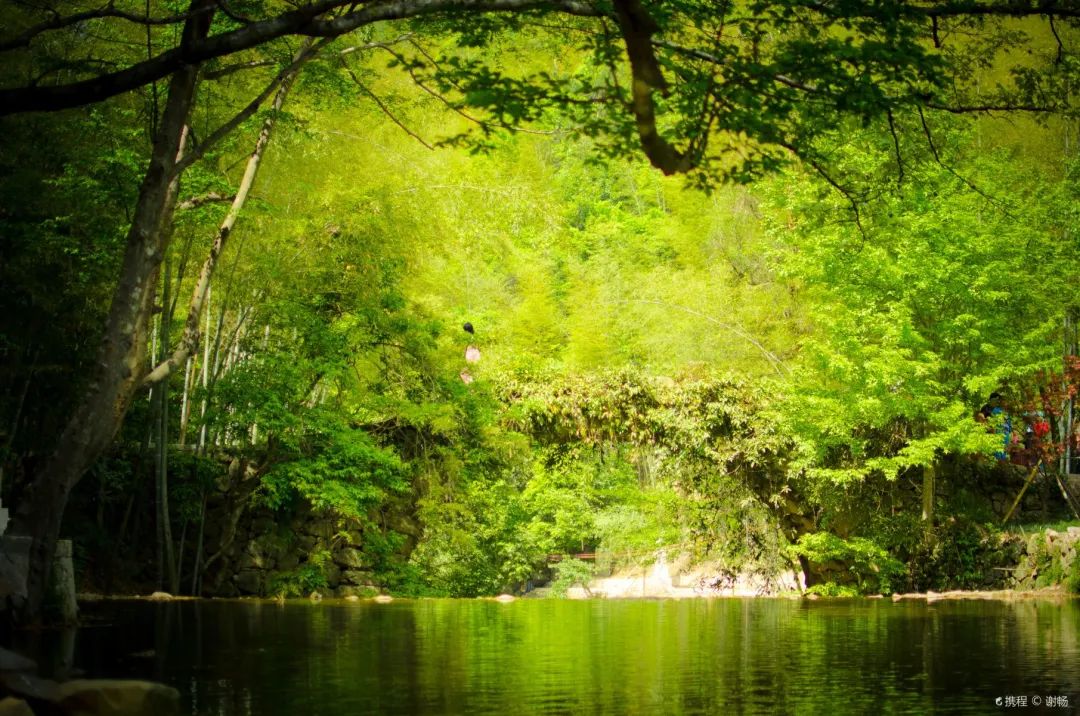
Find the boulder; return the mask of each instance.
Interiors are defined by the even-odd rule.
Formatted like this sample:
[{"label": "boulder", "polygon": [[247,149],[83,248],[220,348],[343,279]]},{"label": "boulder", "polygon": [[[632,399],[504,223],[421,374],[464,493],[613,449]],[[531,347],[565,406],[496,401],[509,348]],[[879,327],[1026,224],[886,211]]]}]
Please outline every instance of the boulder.
[{"label": "boulder", "polygon": [[141,716],[149,714],[156,716],[168,716],[180,713],[180,695],[176,689],[158,683],[134,680],[73,680],[60,685],[58,703],[64,712],[73,716]]},{"label": "boulder", "polygon": [[7,697],[0,701],[0,716],[35,716],[27,702],[13,697]]},{"label": "boulder", "polygon": [[236,584],[241,593],[248,594],[261,594],[263,589],[263,575],[261,571],[249,569],[239,571],[235,578]]},{"label": "boulder", "polygon": [[277,560],[277,569],[281,571],[291,571],[296,569],[300,563],[299,557],[294,553],[287,553]]},{"label": "boulder", "polygon": [[166,592],[160,591],[154,591],[148,598],[149,600],[156,601],[170,601],[174,599],[172,595]]},{"label": "boulder", "polygon": [[384,604],[389,603],[393,601],[393,596],[380,594],[374,597],[373,601],[377,603]]},{"label": "boulder", "polygon": [[327,586],[333,589],[338,587],[341,581],[341,570],[334,562],[328,562],[321,567],[327,581]]},{"label": "boulder", "polygon": [[12,695],[34,702],[56,703],[59,699],[59,685],[54,681],[37,677],[29,674],[16,672],[0,673],[0,683],[5,691]]},{"label": "boulder", "polygon": [[369,571],[348,569],[341,572],[341,581],[346,584],[350,584],[360,586],[369,586],[373,585],[372,576]]},{"label": "boulder", "polygon": [[0,671],[4,672],[13,671],[35,671],[37,666],[35,662],[21,655],[6,649],[0,648]]},{"label": "boulder", "polygon": [[270,569],[274,567],[275,563],[272,541],[266,538],[259,538],[249,542],[246,547],[241,562],[242,567],[250,569]]},{"label": "boulder", "polygon": [[363,569],[366,565],[362,553],[356,549],[348,548],[342,548],[333,553],[333,561],[344,569],[351,569],[356,570]]}]

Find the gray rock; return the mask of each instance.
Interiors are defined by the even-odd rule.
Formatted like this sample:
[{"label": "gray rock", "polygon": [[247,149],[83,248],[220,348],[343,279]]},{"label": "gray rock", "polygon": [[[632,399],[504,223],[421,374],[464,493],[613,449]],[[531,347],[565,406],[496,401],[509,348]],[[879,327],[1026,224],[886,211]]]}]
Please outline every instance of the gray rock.
[{"label": "gray rock", "polygon": [[277,560],[277,568],[282,571],[291,571],[296,569],[300,563],[299,557],[293,553],[288,553]]},{"label": "gray rock", "polygon": [[21,655],[6,649],[0,648],[0,671],[35,671],[37,666],[35,662]]},{"label": "gray rock", "polygon": [[114,716],[141,716],[149,714],[156,716],[168,716],[180,713],[180,695],[176,689],[157,683],[132,680],[74,680],[60,685],[59,704],[64,711],[73,714],[96,714]]},{"label": "gray rock", "polygon": [[59,700],[59,685],[54,681],[23,673],[11,672],[0,674],[0,683],[8,693],[32,701],[39,701],[55,703]]},{"label": "gray rock", "polygon": [[335,564],[332,561],[323,566],[323,571],[326,577],[328,587],[332,589],[337,587],[340,584],[342,573],[341,569]]},{"label": "gray rock", "polygon": [[366,565],[362,553],[355,549],[348,548],[344,548],[337,551],[333,554],[333,559],[336,564],[346,569],[363,569]]},{"label": "gray rock", "polygon": [[370,572],[361,570],[343,570],[341,577],[342,583],[363,586],[369,586],[373,585],[372,576]]}]

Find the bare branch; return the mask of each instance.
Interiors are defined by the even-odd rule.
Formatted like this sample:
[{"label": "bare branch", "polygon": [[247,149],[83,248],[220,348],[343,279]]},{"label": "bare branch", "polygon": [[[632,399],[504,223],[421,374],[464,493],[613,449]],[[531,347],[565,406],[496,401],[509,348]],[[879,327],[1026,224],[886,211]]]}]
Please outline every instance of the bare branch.
[{"label": "bare branch", "polygon": [[1025,105],[1021,104],[1015,105],[1000,104],[972,105],[946,105],[931,101],[926,101],[922,103],[926,108],[944,111],[955,114],[972,114],[981,113],[1004,112],[1049,113],[1060,111],[1060,107],[1055,107],[1036,105]]},{"label": "bare branch", "polygon": [[104,7],[67,16],[56,14],[50,19],[28,28],[18,35],[0,43],[0,53],[27,46],[39,35],[46,32],[60,29],[95,19],[116,18],[142,25],[163,25],[180,24],[195,14],[207,13],[213,8],[204,8],[195,13],[189,13],[160,17],[143,16],[116,9],[111,2]]},{"label": "bare branch", "polygon": [[[534,130],[498,122],[493,123],[473,116],[463,110],[440,93],[432,89],[422,80],[418,76],[405,57],[391,48],[388,43],[370,43],[369,47],[381,49],[394,56],[409,75],[415,85],[439,101],[452,111],[469,121],[487,130],[494,126],[514,132],[546,136],[556,134],[552,131]],[[417,47],[425,57],[437,67],[432,58],[410,38],[410,43]]]},{"label": "bare branch", "polygon": [[904,175],[904,165],[901,153],[899,139],[895,124],[894,116],[891,109],[886,110],[889,130],[893,140],[895,156],[898,169],[897,185],[899,186],[903,183]]},{"label": "bare branch", "polygon": [[830,174],[817,159],[805,153],[799,151],[793,143],[779,140],[778,144],[789,150],[793,154],[808,165],[824,180],[847,200],[851,207],[855,224],[865,241],[867,234],[861,222],[861,214],[858,201],[852,193],[835,179]]},{"label": "bare branch", "polygon": [[1049,18],[1049,27],[1055,39],[1057,47],[1057,50],[1054,62],[1055,65],[1059,65],[1062,61],[1064,57],[1064,46],[1055,24],[1052,14]]},{"label": "bare branch", "polygon": [[275,65],[276,62],[269,60],[254,60],[248,62],[238,63],[217,69],[204,71],[202,78],[205,80],[217,80],[241,71]]},{"label": "bare branch", "polygon": [[1015,218],[1006,205],[999,200],[985,192],[970,180],[960,174],[942,160],[935,143],[928,123],[922,108],[918,106],[918,111],[923,131],[932,154],[936,163],[955,177],[973,191],[1001,210],[1008,218]]},{"label": "bare branch", "polygon": [[235,195],[227,196],[219,194],[215,192],[212,192],[207,194],[190,198],[177,204],[176,210],[187,210],[194,209],[209,203],[221,203],[234,201]]},{"label": "bare branch", "polygon": [[382,112],[393,122],[407,134],[429,150],[434,149],[431,145],[396,117],[380,98],[360,80],[350,67],[343,61],[346,71],[355,84],[366,94],[371,98]]}]

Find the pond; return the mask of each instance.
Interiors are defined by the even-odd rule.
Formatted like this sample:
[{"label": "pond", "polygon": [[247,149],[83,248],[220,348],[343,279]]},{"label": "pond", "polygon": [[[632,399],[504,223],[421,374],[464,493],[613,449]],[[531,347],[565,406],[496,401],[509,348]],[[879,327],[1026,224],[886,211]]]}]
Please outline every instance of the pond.
[{"label": "pond", "polygon": [[[85,626],[73,633],[20,634],[18,646],[51,670],[70,663],[90,676],[157,679],[178,688],[190,713],[227,716],[292,714],[535,713],[648,714],[748,713],[984,713],[1008,710],[1006,698],[1027,697],[1027,712],[1074,713],[1080,700],[1080,600],[941,601],[734,599],[682,600],[521,600],[506,604],[482,600],[397,600],[392,603],[208,601],[171,602],[107,601],[84,605]],[[1032,708],[1036,698],[1068,697],[1068,707]]]}]

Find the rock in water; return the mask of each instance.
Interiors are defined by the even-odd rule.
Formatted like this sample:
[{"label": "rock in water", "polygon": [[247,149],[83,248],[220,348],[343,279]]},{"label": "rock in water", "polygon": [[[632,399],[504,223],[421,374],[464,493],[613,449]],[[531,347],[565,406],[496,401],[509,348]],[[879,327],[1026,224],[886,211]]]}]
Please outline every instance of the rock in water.
[{"label": "rock in water", "polygon": [[377,603],[389,603],[393,601],[393,597],[388,595],[378,595],[372,599]]},{"label": "rock in water", "polygon": [[177,716],[180,712],[179,692],[175,689],[158,683],[134,680],[75,680],[61,684],[58,702],[64,713],[81,716]]},{"label": "rock in water", "polygon": [[7,697],[0,701],[0,716],[35,716],[27,702],[22,700],[11,697]]},{"label": "rock in water", "polygon": [[41,702],[48,704],[56,703],[59,698],[59,685],[54,681],[29,674],[16,672],[0,673],[0,687],[7,693],[36,703]]},{"label": "rock in water", "polygon": [[495,601],[505,603],[516,601],[516,597],[512,595],[503,593],[499,595],[494,598]]},{"label": "rock in water", "polygon": [[36,665],[33,661],[17,653],[1,648],[0,649],[0,671],[36,671]]},{"label": "rock in water", "polygon": [[172,595],[166,592],[160,591],[154,591],[149,597],[150,600],[159,601],[169,601],[175,599]]}]

